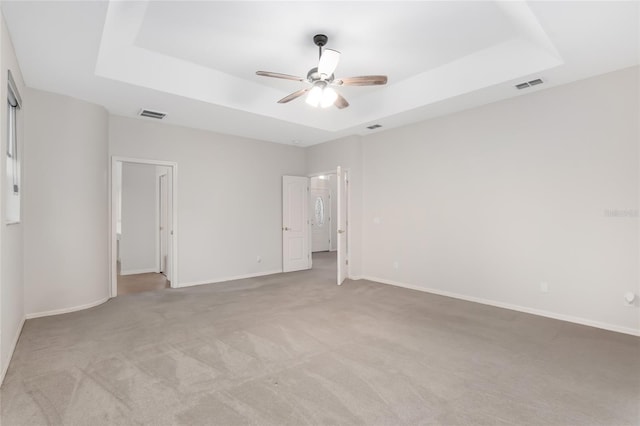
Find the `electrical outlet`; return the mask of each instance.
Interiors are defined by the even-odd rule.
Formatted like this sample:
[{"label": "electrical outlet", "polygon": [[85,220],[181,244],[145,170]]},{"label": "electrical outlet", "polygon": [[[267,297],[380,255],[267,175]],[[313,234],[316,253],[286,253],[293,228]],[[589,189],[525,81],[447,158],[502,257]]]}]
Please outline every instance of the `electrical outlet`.
[{"label": "electrical outlet", "polygon": [[393,267],[394,269],[398,269],[399,267],[399,263],[398,261],[394,261],[393,263]]},{"label": "electrical outlet", "polygon": [[548,293],[549,291],[549,284],[546,282],[540,282],[540,291],[543,293]]},{"label": "electrical outlet", "polygon": [[636,303],[633,303],[636,301],[637,297],[635,293],[631,292],[628,292],[623,295],[624,302],[624,306],[631,307],[635,307]]},{"label": "electrical outlet", "polygon": [[257,259],[257,263],[261,263],[262,261],[261,255],[260,257],[258,254]]}]

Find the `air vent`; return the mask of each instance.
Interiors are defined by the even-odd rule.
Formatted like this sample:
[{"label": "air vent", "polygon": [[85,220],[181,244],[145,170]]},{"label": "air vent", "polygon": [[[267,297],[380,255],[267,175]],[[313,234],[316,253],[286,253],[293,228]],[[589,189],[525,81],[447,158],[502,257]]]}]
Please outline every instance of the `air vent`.
[{"label": "air vent", "polygon": [[373,124],[375,125],[367,126],[367,129],[373,130],[378,128],[382,127],[382,126],[378,124]]},{"label": "air vent", "polygon": [[530,81],[521,83],[514,86],[519,90],[520,90],[533,86],[538,85],[543,83],[543,80],[539,79],[535,79]]},{"label": "air vent", "polygon": [[141,109],[138,115],[142,116],[143,117],[147,117],[157,119],[163,119],[166,115],[166,113],[159,112],[146,109]]}]

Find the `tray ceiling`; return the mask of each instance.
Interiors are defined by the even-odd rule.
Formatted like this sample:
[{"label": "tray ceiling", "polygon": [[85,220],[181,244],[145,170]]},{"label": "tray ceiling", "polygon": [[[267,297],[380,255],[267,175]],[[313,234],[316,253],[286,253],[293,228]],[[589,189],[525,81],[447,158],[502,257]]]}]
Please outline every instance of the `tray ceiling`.
[{"label": "tray ceiling", "polygon": [[[371,133],[366,127],[377,122],[384,126],[378,131],[514,96],[518,96],[586,77],[638,64],[638,23],[640,15],[638,2],[330,2],[193,2],[177,1],[52,2],[4,1],[2,6],[26,83],[35,88],[57,92],[103,105],[113,114],[135,117],[140,107],[167,112],[165,122],[269,141],[307,146],[348,135]],[[275,101],[307,84],[255,76],[256,69],[304,76],[317,62],[317,51],[311,37],[318,32],[329,35],[328,47],[343,52],[335,77],[385,73],[390,78],[387,86],[339,88],[352,105],[344,110],[311,108],[301,99],[282,105]],[[546,83],[523,92],[515,89],[514,84],[541,77]]]}]

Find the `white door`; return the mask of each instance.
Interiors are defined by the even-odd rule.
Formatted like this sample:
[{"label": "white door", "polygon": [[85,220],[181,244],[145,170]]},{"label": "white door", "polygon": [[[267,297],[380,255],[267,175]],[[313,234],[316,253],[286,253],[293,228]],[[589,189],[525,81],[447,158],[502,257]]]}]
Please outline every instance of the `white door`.
[{"label": "white door", "polygon": [[310,205],[311,213],[310,217],[312,238],[312,252],[326,251],[330,251],[331,227],[330,217],[331,207],[330,189],[326,188],[311,188],[310,193]]},{"label": "white door", "polygon": [[159,259],[161,273],[168,277],[168,245],[169,241],[168,234],[169,229],[168,212],[168,198],[167,175],[163,175],[159,176],[159,233],[160,261]]},{"label": "white door", "polygon": [[337,264],[337,284],[341,285],[348,275],[348,247],[347,243],[348,229],[347,199],[348,179],[346,172],[339,167],[337,169],[337,225],[338,229],[337,234],[338,243]]},{"label": "white door", "polygon": [[282,223],[283,251],[283,272],[287,272],[308,269],[311,267],[310,241],[309,223],[308,216],[309,181],[307,177],[287,176],[283,176],[282,184],[283,188],[282,192],[283,196],[283,219]]}]

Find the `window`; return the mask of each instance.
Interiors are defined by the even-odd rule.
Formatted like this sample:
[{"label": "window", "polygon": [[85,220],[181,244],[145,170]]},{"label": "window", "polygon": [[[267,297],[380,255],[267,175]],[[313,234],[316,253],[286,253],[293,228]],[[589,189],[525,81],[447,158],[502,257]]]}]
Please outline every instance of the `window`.
[{"label": "window", "polygon": [[18,149],[17,115],[21,107],[21,99],[10,70],[8,76],[7,105],[7,154],[6,158],[7,182],[6,189],[7,193],[6,202],[6,217],[7,223],[18,223],[20,220],[20,159]]},{"label": "window", "polygon": [[315,201],[315,211],[316,225],[319,226],[323,226],[325,222],[324,209],[324,203],[322,197],[317,197]]}]

